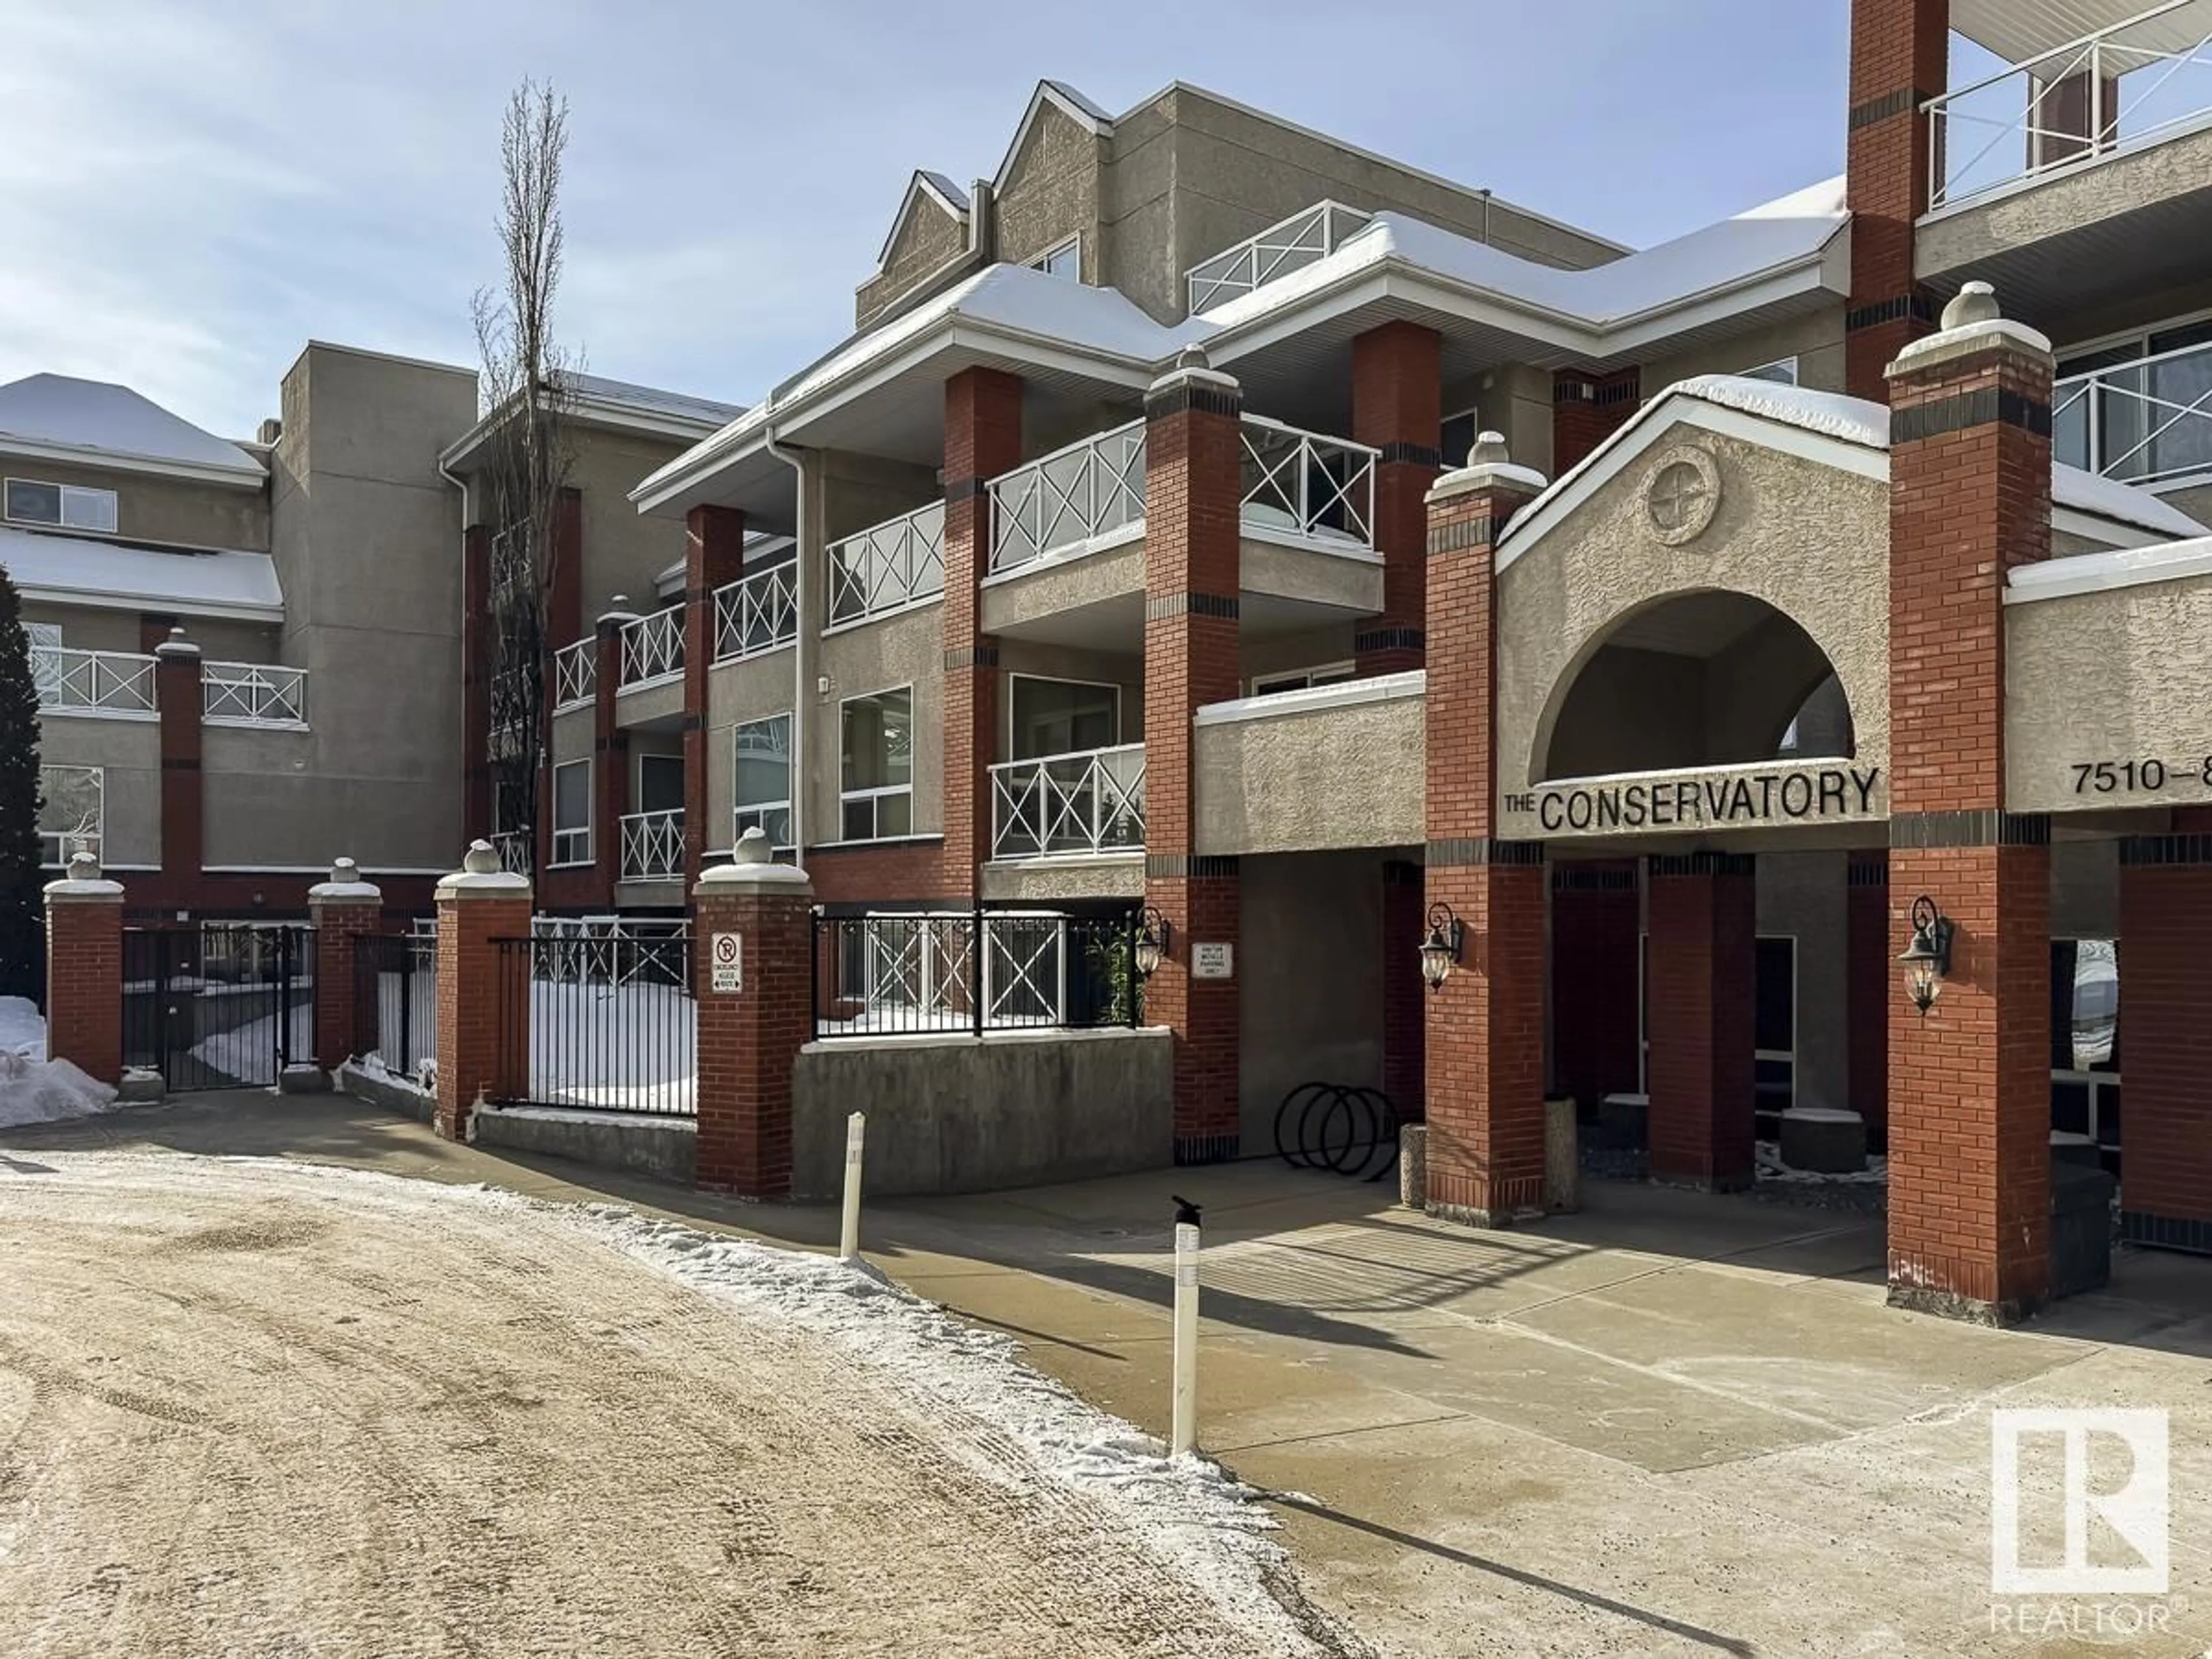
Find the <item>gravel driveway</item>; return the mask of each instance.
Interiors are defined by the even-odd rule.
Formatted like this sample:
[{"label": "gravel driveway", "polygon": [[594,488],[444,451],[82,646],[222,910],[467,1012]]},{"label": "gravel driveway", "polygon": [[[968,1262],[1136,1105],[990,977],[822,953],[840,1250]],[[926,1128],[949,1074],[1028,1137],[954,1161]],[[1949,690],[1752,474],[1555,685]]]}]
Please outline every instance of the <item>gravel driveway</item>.
[{"label": "gravel driveway", "polygon": [[[267,1161],[34,1152],[0,1155],[0,1622],[9,1656],[605,1655],[1266,1656],[1343,1650],[1304,1609],[1274,1547],[1220,1517],[1240,1504],[1200,1492],[1197,1523],[1162,1524],[1125,1468],[1085,1485],[987,1413],[768,1302],[732,1303],[624,1249],[620,1221],[460,1189]],[[1065,1416],[1056,1389],[1022,1372],[1009,1387]],[[902,1295],[874,1291],[893,1325],[926,1316]],[[1013,1367],[970,1349],[957,1364]],[[1176,1480],[1152,1463],[1174,1514]]]}]

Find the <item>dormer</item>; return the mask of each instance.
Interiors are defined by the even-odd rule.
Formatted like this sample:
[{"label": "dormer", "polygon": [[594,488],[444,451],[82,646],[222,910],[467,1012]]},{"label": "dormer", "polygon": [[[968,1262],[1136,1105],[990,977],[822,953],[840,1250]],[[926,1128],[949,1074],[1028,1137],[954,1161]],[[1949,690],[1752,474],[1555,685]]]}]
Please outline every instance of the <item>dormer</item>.
[{"label": "dormer", "polygon": [[[880,250],[876,274],[860,286],[856,296],[855,325],[865,329],[902,296],[977,250],[980,213],[975,198],[955,185],[946,174],[919,169],[913,174]],[[977,194],[986,193],[987,187],[978,185]]]}]

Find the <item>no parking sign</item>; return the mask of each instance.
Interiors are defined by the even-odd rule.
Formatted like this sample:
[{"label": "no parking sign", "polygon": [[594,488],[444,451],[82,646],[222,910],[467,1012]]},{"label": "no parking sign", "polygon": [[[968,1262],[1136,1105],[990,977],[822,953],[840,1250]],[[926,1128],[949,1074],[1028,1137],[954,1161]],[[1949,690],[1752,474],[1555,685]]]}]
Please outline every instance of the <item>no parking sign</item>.
[{"label": "no parking sign", "polygon": [[712,992],[718,994],[736,994],[742,992],[742,943],[740,935],[734,933],[717,933],[711,936],[710,963]]}]

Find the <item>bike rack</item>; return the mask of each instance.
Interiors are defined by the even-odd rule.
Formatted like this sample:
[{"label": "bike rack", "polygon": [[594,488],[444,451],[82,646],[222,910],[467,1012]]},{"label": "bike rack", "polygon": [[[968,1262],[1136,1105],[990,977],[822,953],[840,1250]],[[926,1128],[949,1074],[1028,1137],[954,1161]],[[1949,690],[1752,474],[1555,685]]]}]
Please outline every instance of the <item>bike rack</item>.
[{"label": "bike rack", "polygon": [[1369,1182],[1381,1181],[1397,1164],[1401,1118],[1387,1093],[1368,1086],[1309,1082],[1291,1090],[1279,1106],[1275,1119],[1276,1151],[1292,1167],[1334,1173]]}]

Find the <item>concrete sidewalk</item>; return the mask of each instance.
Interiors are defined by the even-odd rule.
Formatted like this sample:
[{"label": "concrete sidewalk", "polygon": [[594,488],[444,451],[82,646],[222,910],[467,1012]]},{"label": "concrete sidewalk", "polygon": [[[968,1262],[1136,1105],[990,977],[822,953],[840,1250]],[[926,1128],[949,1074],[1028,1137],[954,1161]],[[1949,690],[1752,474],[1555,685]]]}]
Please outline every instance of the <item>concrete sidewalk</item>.
[{"label": "concrete sidewalk", "polygon": [[[2027,1332],[1995,1333],[1891,1311],[1883,1304],[1880,1225],[1850,1215],[1592,1182],[1584,1212],[1517,1233],[1475,1233],[1401,1210],[1386,1190],[1258,1162],[994,1195],[872,1206],[864,1228],[869,1255],[915,1291],[1023,1340],[1036,1365],[1156,1433],[1166,1428],[1170,1189],[1206,1206],[1201,1438],[1206,1449],[1274,1498],[1315,1591],[1390,1654],[2201,1655],[2212,1632],[2212,1263],[2129,1253],[2112,1292],[2070,1301]],[[2172,1593],[2092,1644],[2089,1605],[1994,1603],[1989,1590],[1989,1407],[2002,1405],[2164,1406],[2172,1415]],[[18,1158],[42,1146],[147,1146],[354,1164],[434,1180],[491,1182],[556,1200],[619,1200],[695,1222],[817,1249],[834,1238],[834,1212],[737,1203],[572,1164],[493,1156],[436,1141],[423,1127],[349,1098],[235,1094],[0,1137]],[[2058,1538],[2057,1499],[2027,1505],[2041,1540]]]}]

